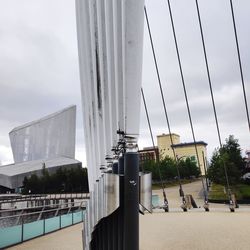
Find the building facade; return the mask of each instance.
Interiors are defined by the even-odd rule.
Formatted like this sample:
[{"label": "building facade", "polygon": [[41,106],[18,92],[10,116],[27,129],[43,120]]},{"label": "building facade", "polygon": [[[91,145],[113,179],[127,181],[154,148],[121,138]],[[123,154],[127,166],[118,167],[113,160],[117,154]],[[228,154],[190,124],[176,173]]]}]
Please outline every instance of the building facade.
[{"label": "building facade", "polygon": [[155,161],[159,160],[159,151],[158,147],[146,147],[141,150],[139,150],[139,156],[140,162],[140,166],[142,166],[145,162],[150,161]]},{"label": "building facade", "polygon": [[[159,150],[159,154],[161,159],[166,157],[167,156],[171,157],[172,158],[174,157],[172,147],[170,146],[172,146],[170,134],[162,134],[157,136],[157,143]],[[177,134],[172,133],[172,136],[173,144],[179,144],[180,142],[180,136]]]},{"label": "building facade", "polygon": [[23,186],[24,177],[28,177],[34,174],[41,175],[43,167],[44,165],[50,174],[60,168],[75,168],[81,166],[81,162],[75,160],[75,150],[76,116],[76,106],[74,105],[44,117],[40,119],[20,126],[15,128],[9,133],[14,160],[14,164],[5,165],[0,167],[0,193],[8,190],[12,191]]},{"label": "building facade", "polygon": [[160,158],[162,159],[168,156],[169,157],[174,158],[173,149],[174,149],[176,155],[178,160],[182,159],[189,158],[197,163],[198,166],[198,163],[200,168],[202,176],[203,175],[205,175],[207,166],[207,145],[208,144],[203,141],[197,141],[196,144],[197,149],[198,153],[198,160],[196,153],[195,144],[194,142],[182,143],[181,144],[180,137],[178,134],[172,134],[173,145],[171,142],[171,139],[170,134],[163,134],[157,136],[157,146],[158,144]]},{"label": "building facade", "polygon": [[9,134],[14,161],[15,163],[19,163],[29,161],[44,159],[49,159],[59,157],[64,157],[75,158],[75,144],[76,122],[76,106],[74,105],[66,108],[57,112],[44,117],[40,119],[23,125],[18,127],[14,128]]},{"label": "building facade", "polygon": [[8,190],[11,191],[16,191],[23,186],[23,181],[25,177],[29,177],[33,174],[40,176],[42,175],[43,167],[45,167],[47,171],[51,174],[55,173],[59,169],[75,169],[79,167],[82,167],[82,163],[77,160],[65,157],[60,157],[51,159],[43,160],[39,160],[27,161],[20,163],[13,164],[2,166],[0,168],[0,193]]}]

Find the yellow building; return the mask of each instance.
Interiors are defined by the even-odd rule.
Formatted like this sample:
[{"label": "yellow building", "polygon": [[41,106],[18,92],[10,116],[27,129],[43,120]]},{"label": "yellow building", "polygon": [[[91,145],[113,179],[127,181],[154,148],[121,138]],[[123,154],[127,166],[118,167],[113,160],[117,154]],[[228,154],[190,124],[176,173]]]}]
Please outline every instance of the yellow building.
[{"label": "yellow building", "polygon": [[199,161],[197,161],[195,146],[194,142],[186,143],[181,143],[180,140],[180,136],[176,134],[172,133],[172,137],[173,143],[172,145],[171,140],[170,134],[166,134],[158,135],[157,138],[157,143],[159,150],[159,154],[161,159],[166,157],[167,156],[174,158],[173,150],[173,148],[178,159],[182,159],[188,157],[190,158],[198,163],[199,162],[202,175],[205,175],[205,170],[207,158],[207,152],[206,148],[207,144],[203,141],[198,141],[196,142],[196,146],[197,148]]},{"label": "yellow building", "polygon": [[[159,151],[159,154],[161,159],[166,157],[167,156],[174,158],[173,151],[171,146],[172,144],[170,134],[162,134],[157,136],[157,143]],[[172,134],[173,145],[181,143],[180,142],[180,136],[176,134],[172,133],[171,136]]]}]

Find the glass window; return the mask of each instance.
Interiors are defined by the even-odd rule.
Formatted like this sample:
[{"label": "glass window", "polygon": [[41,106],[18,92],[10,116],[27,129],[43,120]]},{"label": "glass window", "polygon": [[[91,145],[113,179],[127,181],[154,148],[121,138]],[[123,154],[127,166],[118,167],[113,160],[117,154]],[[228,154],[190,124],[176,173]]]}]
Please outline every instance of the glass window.
[{"label": "glass window", "polygon": [[19,226],[15,226],[6,228],[0,228],[0,249],[1,249],[8,246],[16,244],[21,242],[22,234],[22,227],[21,225],[17,225]]},{"label": "glass window", "polygon": [[38,220],[40,221],[37,221],[29,223],[23,225],[23,239],[24,241],[30,239],[34,238],[43,234],[43,226],[44,221],[42,220]]}]

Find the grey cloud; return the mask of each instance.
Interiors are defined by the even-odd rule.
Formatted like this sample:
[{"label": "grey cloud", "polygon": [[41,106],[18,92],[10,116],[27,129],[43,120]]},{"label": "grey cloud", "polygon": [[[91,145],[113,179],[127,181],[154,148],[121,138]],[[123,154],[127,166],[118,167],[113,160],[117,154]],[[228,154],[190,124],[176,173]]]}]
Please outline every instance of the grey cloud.
[{"label": "grey cloud", "polygon": [[[209,62],[211,76],[220,126],[223,139],[230,134],[234,134],[239,137],[243,147],[246,148],[250,146],[246,139],[248,134],[246,117],[239,72],[231,15],[229,1],[211,1],[199,0]],[[218,143],[213,113],[200,36],[197,15],[195,7],[195,1],[171,1],[183,69],[196,136],[208,142],[210,155]],[[147,1],[147,6],[162,82],[170,119],[173,131],[181,134],[184,140],[192,140],[183,93],[177,60],[167,6],[167,1]],[[157,133],[168,132],[165,119],[151,52],[147,31],[145,28],[145,35],[144,70],[143,84],[155,137]],[[250,37],[247,32],[250,15],[249,16],[250,6],[248,2],[240,3],[236,2],[235,11],[242,57],[247,93],[249,97],[248,81],[249,77],[250,57],[249,51]],[[145,123],[141,126],[142,136],[141,141],[151,144],[150,140],[145,139],[149,134],[146,123],[146,118],[142,107],[142,119]]]},{"label": "grey cloud", "polygon": [[[77,142],[80,146],[84,143],[83,138],[79,77],[76,32],[74,10],[74,2],[62,1],[36,1],[36,4],[32,1],[14,1],[0,4],[0,36],[1,40],[0,45],[0,89],[1,93],[0,103],[1,125],[0,144],[9,149],[9,143],[8,132],[14,127],[27,122],[34,120],[72,104],[77,104],[78,108],[77,129]],[[5,162],[7,157],[1,156],[3,160]]]},{"label": "grey cloud", "polygon": [[[9,149],[8,133],[13,127],[38,118],[72,104],[77,104],[78,108],[77,135],[77,155],[85,161],[84,152],[85,148],[83,135],[78,64],[74,1],[60,0],[36,0],[14,0],[0,2],[0,90],[1,94],[0,103],[0,160],[4,161],[10,156]],[[228,0],[199,0],[211,74],[220,126],[223,139],[231,133],[238,137],[243,148],[249,148],[249,134],[247,128],[235,44]],[[195,6],[195,1],[177,0],[171,0],[186,84],[197,139],[206,141],[209,145],[208,150],[210,154],[218,144],[203,55]],[[164,92],[166,99],[172,131],[180,134],[183,141],[192,141],[176,55],[166,0],[146,1]],[[143,85],[152,125],[154,136],[167,131],[166,122],[163,109],[147,31],[145,26],[144,58],[143,71]],[[234,1],[236,18],[247,93],[249,98],[250,58],[250,36],[248,31],[250,19],[250,3],[246,1]],[[141,126],[140,147],[151,145],[144,109],[142,105],[141,110]]]}]

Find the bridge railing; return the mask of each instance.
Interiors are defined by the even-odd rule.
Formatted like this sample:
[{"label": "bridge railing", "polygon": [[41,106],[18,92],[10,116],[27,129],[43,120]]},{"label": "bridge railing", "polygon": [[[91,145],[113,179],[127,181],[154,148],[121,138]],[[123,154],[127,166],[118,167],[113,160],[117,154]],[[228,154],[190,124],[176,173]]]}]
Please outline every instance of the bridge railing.
[{"label": "bridge railing", "polygon": [[89,199],[89,193],[60,193],[58,194],[39,194],[25,195],[21,195],[17,197],[13,198],[9,197],[5,199],[0,199],[0,204],[13,202],[17,202],[33,200],[37,200],[52,199]]},{"label": "bridge railing", "polygon": [[[0,249],[21,243],[28,240],[50,233],[72,225],[82,222],[84,217],[85,210],[79,209],[72,211],[65,214],[60,214],[56,216],[49,218],[45,218],[30,222],[24,223],[23,216],[21,216],[21,224],[13,226],[0,228]],[[0,220],[4,219],[13,220],[17,220],[19,215],[9,216],[0,218]],[[25,216],[39,216],[42,211],[25,214]],[[51,209],[43,212],[52,212],[52,213],[57,211],[57,209]]]},{"label": "bridge railing", "polygon": [[[68,209],[69,210],[78,208],[79,209],[85,209],[86,207],[87,200],[82,199],[84,200],[69,202],[47,204],[40,206],[32,206],[28,207],[16,208],[0,210],[0,228],[1,228],[3,223],[1,223],[1,220],[6,219],[9,217],[13,218],[15,217],[19,217],[19,218],[31,215],[34,212],[33,214],[39,213],[39,217],[41,217],[49,211],[54,211],[55,209],[57,214],[59,210],[64,210]],[[28,211],[32,211],[32,212],[28,213]]]}]

